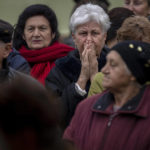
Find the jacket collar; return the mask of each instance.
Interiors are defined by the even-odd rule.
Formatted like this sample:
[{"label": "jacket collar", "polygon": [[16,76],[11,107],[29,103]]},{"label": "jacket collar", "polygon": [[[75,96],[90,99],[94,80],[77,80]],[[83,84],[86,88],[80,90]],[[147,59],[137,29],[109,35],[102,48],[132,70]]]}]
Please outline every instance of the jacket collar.
[{"label": "jacket collar", "polygon": [[[148,105],[143,105],[142,103],[146,101],[147,100],[145,96],[146,95],[144,94],[150,92],[150,87],[148,92],[147,91],[146,86],[144,86],[137,95],[130,100],[118,110],[118,113],[127,114],[134,114],[138,116],[145,117],[147,116],[147,114],[145,110],[147,109],[146,106]],[[114,101],[113,93],[112,95],[110,92],[107,92],[103,94],[96,102],[93,106],[92,110],[95,112],[100,112],[105,114],[109,114],[113,112],[111,108],[112,108]],[[141,106],[142,104],[142,110],[141,108],[140,110]]]}]

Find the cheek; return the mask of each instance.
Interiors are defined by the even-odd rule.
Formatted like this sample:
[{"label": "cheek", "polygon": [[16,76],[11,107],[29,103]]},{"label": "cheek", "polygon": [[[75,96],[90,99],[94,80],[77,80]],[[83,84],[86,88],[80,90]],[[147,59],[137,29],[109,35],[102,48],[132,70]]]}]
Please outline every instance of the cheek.
[{"label": "cheek", "polygon": [[84,44],[85,40],[82,38],[77,38],[74,40],[76,47],[79,49],[77,50],[81,50],[80,51],[84,49]]},{"label": "cheek", "polygon": [[103,46],[104,48],[105,43],[105,39],[103,38],[98,38],[100,39],[96,40],[95,45],[96,43],[96,51],[99,55],[101,53]]},{"label": "cheek", "polygon": [[47,45],[47,46],[51,43],[52,39],[52,36],[49,34],[47,34],[43,37],[45,37],[44,40]]}]

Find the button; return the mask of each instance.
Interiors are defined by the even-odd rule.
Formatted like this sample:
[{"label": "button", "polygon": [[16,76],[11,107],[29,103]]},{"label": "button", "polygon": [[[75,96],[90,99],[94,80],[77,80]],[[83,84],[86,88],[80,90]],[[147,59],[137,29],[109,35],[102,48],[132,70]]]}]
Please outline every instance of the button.
[{"label": "button", "polygon": [[101,109],[101,105],[98,105],[97,108],[100,109]]},{"label": "button", "polygon": [[130,110],[131,108],[132,110],[132,106],[131,106],[126,107]]}]

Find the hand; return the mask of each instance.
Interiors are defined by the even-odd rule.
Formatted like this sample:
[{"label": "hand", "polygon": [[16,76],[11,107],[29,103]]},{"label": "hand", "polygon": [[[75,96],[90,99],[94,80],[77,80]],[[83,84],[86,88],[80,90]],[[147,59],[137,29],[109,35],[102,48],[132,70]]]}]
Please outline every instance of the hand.
[{"label": "hand", "polygon": [[88,52],[89,60],[88,58],[89,62],[90,74],[90,80],[92,81],[94,77],[96,74],[97,72],[98,74],[98,64],[96,52],[94,43],[91,42],[90,45],[90,50]]},{"label": "hand", "polygon": [[89,60],[88,56],[89,58],[89,53],[90,47],[89,49],[89,44],[87,41],[84,45],[84,49],[81,55],[80,54],[81,66],[81,70],[80,75],[77,82],[79,86],[83,89],[85,89],[86,84],[87,82],[90,78],[90,66],[88,58]]}]

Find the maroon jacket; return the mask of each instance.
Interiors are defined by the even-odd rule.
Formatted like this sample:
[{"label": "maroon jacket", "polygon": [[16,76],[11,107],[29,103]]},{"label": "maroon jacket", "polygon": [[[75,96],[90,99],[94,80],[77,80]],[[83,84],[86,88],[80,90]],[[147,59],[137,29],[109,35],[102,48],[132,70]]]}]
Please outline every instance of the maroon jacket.
[{"label": "maroon jacket", "polygon": [[69,126],[65,131],[64,135],[64,139],[67,139],[74,142],[79,149],[80,150],[150,150],[150,86],[146,86],[148,87],[142,89],[137,96],[130,100],[119,110],[115,114],[112,110],[113,102],[113,95],[108,92],[98,95],[89,98],[81,102],[78,106],[75,114]]}]

